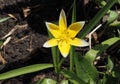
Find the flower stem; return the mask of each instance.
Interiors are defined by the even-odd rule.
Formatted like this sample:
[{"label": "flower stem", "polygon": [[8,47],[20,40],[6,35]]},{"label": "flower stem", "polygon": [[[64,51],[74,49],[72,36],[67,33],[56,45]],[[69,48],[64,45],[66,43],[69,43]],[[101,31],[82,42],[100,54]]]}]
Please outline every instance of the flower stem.
[{"label": "flower stem", "polygon": [[[52,54],[52,58],[55,72],[57,75],[59,73],[60,67],[58,67],[59,62],[60,58],[60,55],[57,47],[52,47],[51,50]],[[53,38],[53,37],[49,31],[48,32],[49,38]]]},{"label": "flower stem", "polygon": [[63,57],[60,61],[58,65],[58,67],[61,67],[62,63],[64,62],[66,58]]},{"label": "flower stem", "polygon": [[56,52],[57,47],[52,47],[51,49],[53,62],[55,73],[58,73],[58,69],[57,60],[57,50]]},{"label": "flower stem", "polygon": [[[70,52],[70,72],[73,72],[74,64],[74,56],[73,58],[75,50],[75,49],[72,45]],[[76,22],[76,0],[74,0],[73,5],[72,15],[72,19],[71,23]]]},{"label": "flower stem", "polygon": [[75,48],[73,47],[71,47],[70,54],[70,72],[73,72],[74,64],[74,56],[73,58],[74,54],[75,50],[74,52]]}]

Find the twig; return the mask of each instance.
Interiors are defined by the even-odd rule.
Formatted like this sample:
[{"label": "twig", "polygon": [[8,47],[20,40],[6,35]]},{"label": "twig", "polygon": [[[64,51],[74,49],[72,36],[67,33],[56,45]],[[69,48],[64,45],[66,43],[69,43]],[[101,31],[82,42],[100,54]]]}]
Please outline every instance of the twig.
[{"label": "twig", "polygon": [[3,64],[7,63],[6,62],[4,58],[2,56],[0,51],[0,60],[2,63]]},{"label": "twig", "polygon": [[11,39],[11,37],[8,37],[4,42],[1,47],[1,49],[9,43]]},{"label": "twig", "polygon": [[12,29],[9,33],[2,37],[2,39],[4,39],[11,35],[17,28],[18,27],[16,27]]},{"label": "twig", "polygon": [[91,38],[92,34],[102,26],[102,24],[99,24],[96,28],[89,33],[89,47],[91,50]]},{"label": "twig", "polygon": [[9,36],[13,34],[15,31],[16,30],[20,28],[24,28],[29,25],[26,24],[24,25],[17,25],[9,32],[7,33],[9,34],[7,34],[1,38],[4,39]]},{"label": "twig", "polygon": [[15,41],[14,43],[17,43],[24,40],[25,39],[29,37],[29,35],[28,35],[26,36],[25,36],[21,38],[20,39]]},{"label": "twig", "polygon": [[[4,42],[0,48],[1,48],[1,49],[9,43],[11,39],[11,37],[8,37]],[[2,55],[0,50],[0,60],[2,63],[3,64],[7,63],[6,62],[4,58],[3,59]]]}]

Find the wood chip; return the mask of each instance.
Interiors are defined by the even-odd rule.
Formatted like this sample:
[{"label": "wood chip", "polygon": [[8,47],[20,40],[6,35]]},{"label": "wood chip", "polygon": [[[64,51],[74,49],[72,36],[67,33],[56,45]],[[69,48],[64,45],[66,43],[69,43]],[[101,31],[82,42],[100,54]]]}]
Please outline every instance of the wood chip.
[{"label": "wood chip", "polygon": [[4,42],[2,46],[1,45],[1,49],[9,43],[11,39],[11,37],[8,37]]},{"label": "wood chip", "polygon": [[23,12],[25,19],[30,13],[30,8],[28,7],[24,8],[23,7]]},{"label": "wood chip", "polygon": [[13,14],[9,14],[7,15],[17,21],[18,20]]},{"label": "wood chip", "polygon": [[1,56],[1,51],[0,53],[0,62],[3,64],[7,63],[6,62],[2,55]]}]

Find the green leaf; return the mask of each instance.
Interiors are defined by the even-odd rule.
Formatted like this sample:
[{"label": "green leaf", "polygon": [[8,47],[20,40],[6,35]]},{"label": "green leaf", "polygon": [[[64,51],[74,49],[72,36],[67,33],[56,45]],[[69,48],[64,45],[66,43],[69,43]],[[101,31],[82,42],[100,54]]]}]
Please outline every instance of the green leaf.
[{"label": "green leaf", "polygon": [[112,76],[115,78],[119,78],[120,80],[120,68],[117,68],[112,71]]},{"label": "green leaf", "polygon": [[36,84],[56,84],[58,83],[54,80],[49,78],[45,78],[43,79],[38,83]]},{"label": "green leaf", "polygon": [[68,81],[69,80],[61,80],[63,81],[59,84],[69,84]]},{"label": "green leaf", "polygon": [[110,58],[109,56],[108,58],[108,62],[107,67],[109,72],[111,72],[114,66],[114,65],[111,59]]},{"label": "green leaf", "polygon": [[120,25],[120,21],[115,21],[108,26],[113,27],[118,27],[119,30]]},{"label": "green leaf", "polygon": [[94,47],[92,47],[94,48],[90,50],[85,54],[85,58],[91,62],[92,64],[93,62],[97,56],[98,56],[105,50],[115,43],[120,40],[120,38],[118,37],[114,37],[112,38],[111,38],[102,42],[102,43],[97,45]]},{"label": "green leaf", "polygon": [[1,39],[0,42],[0,46],[2,46],[5,40],[6,39]]},{"label": "green leaf", "polygon": [[106,82],[108,78],[109,77],[105,74],[103,77],[102,81],[101,79],[102,83],[100,84],[106,84]]},{"label": "green leaf", "polygon": [[120,0],[117,0],[119,4],[120,4]]},{"label": "green leaf", "polygon": [[77,56],[75,58],[75,62],[76,72],[79,78],[85,82],[91,84],[95,84],[95,83],[98,79],[98,73],[95,67],[96,66],[94,66],[87,60],[83,57]]},{"label": "green leaf", "polygon": [[110,11],[110,13],[107,24],[109,24],[115,21],[118,17],[118,13],[114,11]]},{"label": "green leaf", "polygon": [[106,4],[107,3],[103,0],[102,0],[100,4],[101,4],[101,5],[103,8]]},{"label": "green leaf", "polygon": [[104,84],[119,84],[120,83],[120,79],[119,78],[115,78],[110,75],[106,75],[106,80]]},{"label": "green leaf", "polygon": [[102,9],[107,3],[105,2],[107,1],[102,0],[95,0],[96,2],[96,4],[97,2]]},{"label": "green leaf", "polygon": [[90,24],[86,25],[84,29],[83,28],[83,32],[82,30],[81,32],[78,36],[78,37],[83,38],[93,29],[100,20],[105,14],[106,13],[107,13],[110,8],[115,4],[116,0],[109,0],[107,4],[99,11],[89,23]]},{"label": "green leaf", "polygon": [[19,76],[21,75],[30,73],[35,72],[49,68],[53,67],[53,64],[36,64],[32,65],[20,68],[16,69],[3,73],[0,74],[0,80],[2,80],[14,77]]},{"label": "green leaf", "polygon": [[0,18],[0,22],[3,22],[9,19],[10,19],[10,17],[6,17],[4,18]]},{"label": "green leaf", "polygon": [[75,73],[71,72],[68,70],[62,70],[60,73],[67,78],[69,78],[67,79],[71,81],[71,83],[76,84],[87,84],[79,78]]}]

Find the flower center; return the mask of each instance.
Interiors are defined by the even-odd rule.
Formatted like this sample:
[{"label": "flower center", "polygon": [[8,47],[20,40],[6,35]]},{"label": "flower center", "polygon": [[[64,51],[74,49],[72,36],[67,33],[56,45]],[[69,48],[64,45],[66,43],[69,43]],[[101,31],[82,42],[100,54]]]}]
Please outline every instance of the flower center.
[{"label": "flower center", "polygon": [[63,32],[61,32],[60,41],[65,41],[67,44],[70,38],[69,33],[70,32],[65,31]]}]

